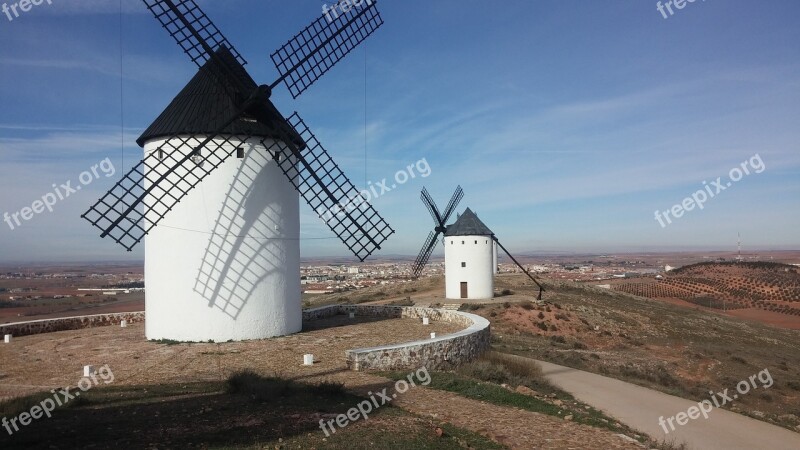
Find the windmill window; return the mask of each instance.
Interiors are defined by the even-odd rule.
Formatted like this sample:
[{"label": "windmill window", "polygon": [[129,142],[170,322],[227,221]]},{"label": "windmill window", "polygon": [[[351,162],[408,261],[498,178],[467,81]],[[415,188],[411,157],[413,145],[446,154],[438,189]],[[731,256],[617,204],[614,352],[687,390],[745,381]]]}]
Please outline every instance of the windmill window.
[{"label": "windmill window", "polygon": [[466,262],[461,262],[461,267],[466,267]]},{"label": "windmill window", "polygon": [[237,158],[239,159],[243,159],[244,157],[244,148],[240,147],[238,148],[237,149]]},{"label": "windmill window", "polygon": [[163,160],[164,156],[164,152],[163,149],[159,148],[158,151],[158,156],[157,156],[159,160]]},{"label": "windmill window", "polygon": [[476,240],[474,242],[476,245],[478,241]]},{"label": "windmill window", "polygon": [[451,241],[451,245],[452,245],[454,241],[452,239]]},{"label": "windmill window", "polygon": [[465,244],[465,241],[462,240],[462,245]]}]

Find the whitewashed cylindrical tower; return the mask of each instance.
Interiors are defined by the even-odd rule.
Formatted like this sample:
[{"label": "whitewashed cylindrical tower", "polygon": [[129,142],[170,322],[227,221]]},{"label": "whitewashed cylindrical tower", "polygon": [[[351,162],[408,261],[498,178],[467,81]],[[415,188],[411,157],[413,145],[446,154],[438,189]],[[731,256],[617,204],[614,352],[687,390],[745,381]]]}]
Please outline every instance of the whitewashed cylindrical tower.
[{"label": "whitewashed cylindrical tower", "polygon": [[[233,153],[193,189],[150,231],[145,240],[145,334],[148,339],[169,339],[181,341],[217,341],[258,339],[298,332],[302,326],[299,256],[299,195],[282,172],[267,147],[272,143],[271,131],[251,120],[241,119],[228,126],[223,134],[201,151],[201,155],[217,147],[214,154]],[[171,152],[185,155],[210,134],[218,130],[225,117],[216,117],[220,111],[234,111],[229,99],[201,71],[138,140],[146,156],[154,152],[157,159],[166,157],[158,148],[172,148]],[[212,164],[198,159],[188,161],[175,173],[162,182],[165,186],[180,185],[179,178],[191,179],[190,164]],[[149,218],[160,212],[157,193],[145,199]],[[166,140],[177,134],[182,134],[181,138],[174,138],[164,147]],[[147,176],[148,184],[156,177]],[[246,138],[250,133],[259,137]]]},{"label": "whitewashed cylindrical tower", "polygon": [[446,299],[481,299],[492,298],[494,290],[495,255],[493,234],[468,207],[463,214],[453,224],[448,226],[444,236]]}]

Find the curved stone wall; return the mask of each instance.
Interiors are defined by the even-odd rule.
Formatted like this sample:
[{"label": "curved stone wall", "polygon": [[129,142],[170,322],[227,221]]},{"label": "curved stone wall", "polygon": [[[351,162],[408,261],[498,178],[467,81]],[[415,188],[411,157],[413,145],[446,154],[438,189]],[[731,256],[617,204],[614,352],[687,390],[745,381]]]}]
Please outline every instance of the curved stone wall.
[{"label": "curved stone wall", "polygon": [[456,311],[439,309],[377,305],[333,305],[304,311],[303,320],[313,320],[352,312],[358,315],[397,318],[408,318],[421,319],[426,316],[432,321],[443,321],[463,325],[465,329],[455,333],[431,339],[384,346],[347,350],[346,354],[347,364],[350,369],[358,371],[377,370],[405,370],[423,366],[430,370],[445,370],[473,360],[489,349],[490,343],[490,322],[484,318],[473,314]]}]

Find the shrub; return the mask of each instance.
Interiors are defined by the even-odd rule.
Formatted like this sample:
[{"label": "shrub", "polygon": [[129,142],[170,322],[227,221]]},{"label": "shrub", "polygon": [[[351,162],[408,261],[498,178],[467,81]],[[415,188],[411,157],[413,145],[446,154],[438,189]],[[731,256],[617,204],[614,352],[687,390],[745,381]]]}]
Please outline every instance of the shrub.
[{"label": "shrub", "polygon": [[504,296],[512,295],[515,293],[512,290],[508,289],[503,289],[501,293]]},{"label": "shrub", "polygon": [[536,316],[540,319],[544,319],[545,317],[544,313],[543,312],[539,312],[538,316]]},{"label": "shrub", "polygon": [[548,327],[546,323],[544,322],[538,322],[537,325],[541,330],[546,331],[548,330]]},{"label": "shrub", "polygon": [[411,297],[405,297],[404,299],[396,300],[393,301],[389,303],[389,305],[396,306],[413,306],[415,303],[409,298]]},{"label": "shrub", "polygon": [[554,335],[556,336],[551,336],[551,341],[559,343],[564,344],[566,343],[566,339],[564,336],[558,335]]},{"label": "shrub", "polygon": [[290,392],[292,386],[290,381],[274,377],[265,377],[250,370],[243,370],[235,373],[230,376],[227,381],[226,391],[230,394],[248,395],[259,401],[266,401],[280,398]]}]

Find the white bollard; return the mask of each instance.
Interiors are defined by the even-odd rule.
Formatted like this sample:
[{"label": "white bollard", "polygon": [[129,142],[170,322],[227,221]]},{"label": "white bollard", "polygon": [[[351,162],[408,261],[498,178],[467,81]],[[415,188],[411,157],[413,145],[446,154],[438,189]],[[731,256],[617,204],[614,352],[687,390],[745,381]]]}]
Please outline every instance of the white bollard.
[{"label": "white bollard", "polygon": [[314,359],[313,354],[304,354],[304,365],[309,366],[313,365],[314,361]]},{"label": "white bollard", "polygon": [[430,335],[431,339],[435,339],[436,338],[436,334],[435,332],[431,332]]},{"label": "white bollard", "polygon": [[6,334],[4,338],[4,342],[7,344],[11,343],[12,337],[12,335],[10,334]]},{"label": "white bollard", "polygon": [[85,365],[83,368],[83,375],[84,377],[88,377],[92,376],[95,372],[95,370],[94,366],[90,365]]},{"label": "white bollard", "polygon": [[423,325],[429,325],[430,321],[429,323],[429,319],[428,317],[424,317],[423,320]]},{"label": "white bollard", "polygon": [[120,326],[123,328],[127,327],[127,320],[123,320],[120,322]]}]

